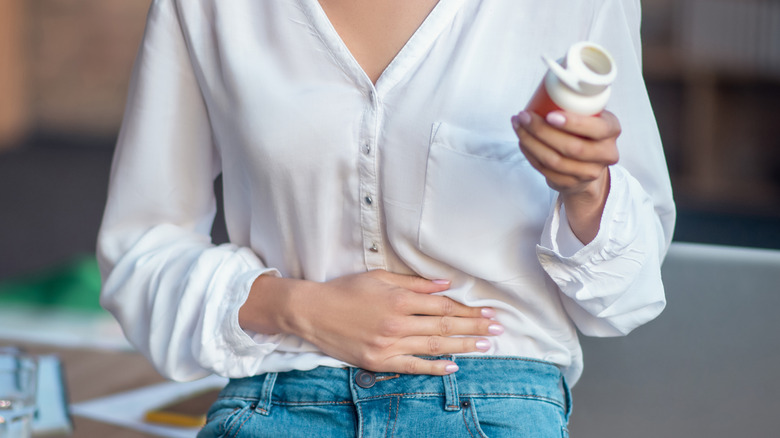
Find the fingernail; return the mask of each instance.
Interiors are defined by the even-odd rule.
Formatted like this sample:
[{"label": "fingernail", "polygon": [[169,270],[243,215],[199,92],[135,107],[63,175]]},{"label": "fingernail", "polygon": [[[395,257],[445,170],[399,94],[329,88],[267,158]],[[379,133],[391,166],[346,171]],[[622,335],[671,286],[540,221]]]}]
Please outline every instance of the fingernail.
[{"label": "fingernail", "polygon": [[564,126],[566,122],[566,117],[562,113],[558,112],[550,112],[546,117],[546,121],[551,125],[558,127]]},{"label": "fingernail", "polygon": [[504,333],[504,327],[498,324],[491,324],[488,328],[488,332],[493,335],[499,335]]},{"label": "fingernail", "polygon": [[482,351],[486,351],[490,349],[491,345],[491,344],[488,340],[482,339],[477,341],[475,345],[478,350]]},{"label": "fingernail", "polygon": [[513,123],[520,126],[516,126],[516,128],[521,126],[525,126],[531,123],[531,115],[526,111],[522,111],[513,117]]},{"label": "fingernail", "polygon": [[495,316],[496,315],[496,311],[494,309],[490,308],[482,308],[481,311],[481,315],[486,318],[491,318]]},{"label": "fingernail", "polygon": [[450,280],[442,279],[436,279],[432,280],[433,283],[441,285],[449,285],[451,281]]},{"label": "fingernail", "polygon": [[458,365],[454,364],[450,364],[446,366],[445,367],[445,372],[450,373],[450,374],[458,371],[459,369]]}]

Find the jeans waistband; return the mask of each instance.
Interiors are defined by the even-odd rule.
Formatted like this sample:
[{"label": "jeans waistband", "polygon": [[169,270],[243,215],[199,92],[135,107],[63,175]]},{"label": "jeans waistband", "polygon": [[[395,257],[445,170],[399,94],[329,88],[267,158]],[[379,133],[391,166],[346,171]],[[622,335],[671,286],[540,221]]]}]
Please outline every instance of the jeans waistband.
[{"label": "jeans waistband", "polygon": [[338,368],[320,367],[307,371],[294,371],[266,374],[240,379],[232,379],[219,396],[244,398],[256,400],[258,413],[268,413],[273,405],[307,405],[353,403],[387,397],[444,397],[444,410],[460,410],[460,399],[485,397],[498,398],[532,398],[557,404],[569,412],[571,406],[569,389],[558,367],[548,362],[518,357],[458,356],[447,358],[455,361],[459,367],[458,372],[445,376],[415,375],[367,372],[358,368]]}]

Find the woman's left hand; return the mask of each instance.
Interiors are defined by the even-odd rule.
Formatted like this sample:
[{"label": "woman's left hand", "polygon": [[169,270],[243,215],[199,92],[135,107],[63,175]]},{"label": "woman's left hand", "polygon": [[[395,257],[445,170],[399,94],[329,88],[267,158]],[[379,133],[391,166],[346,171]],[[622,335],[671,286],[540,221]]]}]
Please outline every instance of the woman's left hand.
[{"label": "woman's left hand", "polygon": [[601,216],[609,191],[609,166],[618,162],[619,155],[616,141],[621,131],[620,123],[615,115],[607,110],[596,116],[584,116],[562,111],[550,112],[545,119],[530,111],[523,111],[512,118],[512,123],[519,140],[520,148],[532,166],[544,175],[549,186],[561,194],[570,226],[577,237],[587,245],[598,233]]}]

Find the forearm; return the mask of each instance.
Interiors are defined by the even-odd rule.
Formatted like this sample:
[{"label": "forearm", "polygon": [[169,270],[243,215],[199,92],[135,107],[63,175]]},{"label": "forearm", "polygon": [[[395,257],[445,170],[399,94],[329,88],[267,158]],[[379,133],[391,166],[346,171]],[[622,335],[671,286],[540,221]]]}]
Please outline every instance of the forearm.
[{"label": "forearm", "polygon": [[131,343],[153,363],[160,373],[175,380],[192,380],[212,373],[241,378],[243,370],[250,369],[274,348],[276,340],[269,337],[253,339],[239,328],[236,316],[253,279],[266,269],[250,250],[227,244],[213,247],[204,236],[169,224],[154,227],[139,238],[125,228],[114,228],[108,220],[100,233],[98,251],[104,282],[101,294],[101,304],[115,316]]},{"label": "forearm", "polygon": [[660,272],[661,257],[665,247],[663,230],[652,199],[644,190],[640,183],[620,165],[610,167],[611,186],[608,200],[605,205],[598,237],[592,242],[573,253],[559,251],[560,228],[566,226],[553,218],[549,220],[537,251],[541,265],[562,292],[563,303],[569,315],[583,333],[590,336],[619,336],[627,333],[658,315],[664,306],[664,295]]}]

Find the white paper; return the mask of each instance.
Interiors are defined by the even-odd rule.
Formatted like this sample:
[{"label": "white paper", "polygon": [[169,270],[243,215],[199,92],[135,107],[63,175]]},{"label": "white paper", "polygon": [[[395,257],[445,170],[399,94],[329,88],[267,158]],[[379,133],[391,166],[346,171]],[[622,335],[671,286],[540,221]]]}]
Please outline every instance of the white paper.
[{"label": "white paper", "polygon": [[152,424],[144,421],[145,412],[186,396],[208,389],[224,387],[227,383],[228,379],[217,376],[211,376],[206,378],[192,382],[181,383],[175,382],[166,382],[79,403],[73,404],[70,409],[72,414],[90,419],[133,429],[143,432],[163,437],[182,438],[191,438],[196,436],[200,428],[185,428]]},{"label": "white paper", "polygon": [[72,430],[72,425],[68,414],[67,401],[60,362],[59,358],[53,355],[38,356],[38,376],[36,396],[37,413],[33,421],[33,434],[37,436],[55,434],[70,434]]},{"label": "white paper", "polygon": [[63,309],[49,309],[26,306],[8,305],[1,305],[0,310],[0,339],[16,342],[24,342],[45,345],[52,345],[62,348],[91,348],[118,351],[129,351],[133,349],[124,336],[119,325],[113,317],[107,312],[91,312]]}]

